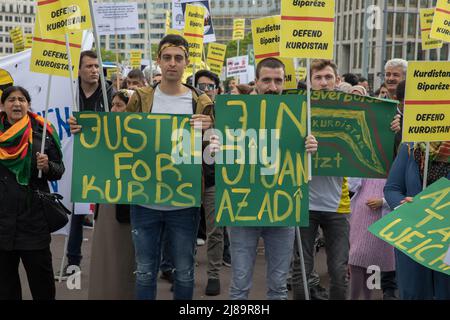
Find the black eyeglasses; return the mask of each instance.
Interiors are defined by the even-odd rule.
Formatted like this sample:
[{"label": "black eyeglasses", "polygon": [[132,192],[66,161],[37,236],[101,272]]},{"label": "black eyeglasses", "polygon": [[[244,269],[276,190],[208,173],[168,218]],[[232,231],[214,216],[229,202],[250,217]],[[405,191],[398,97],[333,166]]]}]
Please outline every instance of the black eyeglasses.
[{"label": "black eyeglasses", "polygon": [[214,84],[198,83],[197,86],[197,88],[203,91],[211,91],[217,88],[216,87]]}]

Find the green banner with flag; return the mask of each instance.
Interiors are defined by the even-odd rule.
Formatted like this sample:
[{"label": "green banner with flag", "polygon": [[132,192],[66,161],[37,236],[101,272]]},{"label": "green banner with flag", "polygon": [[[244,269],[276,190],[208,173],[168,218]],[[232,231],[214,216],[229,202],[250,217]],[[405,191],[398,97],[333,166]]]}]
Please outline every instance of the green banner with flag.
[{"label": "green banner with flag", "polygon": [[450,275],[450,265],[445,264],[444,260],[450,244],[450,181],[446,178],[442,178],[431,185],[416,196],[411,203],[406,203],[402,205],[397,209],[370,226],[368,230],[376,236],[390,244],[417,262],[428,268]]},{"label": "green banner with flag", "polygon": [[161,114],[127,113],[106,113],[78,112],[73,114],[77,119],[78,124],[82,125],[82,131],[74,137],[74,150],[72,178],[72,202],[107,203],[158,205],[184,207],[199,207],[201,202],[202,132],[190,127],[190,117]]},{"label": "green banner with flag", "polygon": [[[397,101],[380,99],[334,91],[311,91],[311,129],[319,144],[318,152],[312,156],[312,170],[313,176],[334,176],[380,178],[386,178],[393,161],[394,139],[394,133],[390,129],[390,125],[396,113]],[[306,98],[304,91],[294,90],[286,90],[287,94],[301,94]]]},{"label": "green banner with flag", "polygon": [[216,114],[216,128],[222,139],[221,153],[216,154],[215,176],[216,188],[216,222],[220,225],[247,226],[308,226],[308,183],[307,156],[305,150],[306,124],[306,100],[299,95],[226,95],[217,97],[215,108]]}]

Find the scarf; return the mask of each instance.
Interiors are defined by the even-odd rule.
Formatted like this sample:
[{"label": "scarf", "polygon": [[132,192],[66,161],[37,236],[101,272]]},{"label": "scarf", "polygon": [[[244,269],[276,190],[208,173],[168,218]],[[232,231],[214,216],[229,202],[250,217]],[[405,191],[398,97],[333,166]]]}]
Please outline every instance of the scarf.
[{"label": "scarf", "polygon": [[[450,141],[446,141],[442,142],[430,142],[429,162],[427,180],[427,186],[433,183],[443,176],[447,176],[449,171],[450,165]],[[414,145],[414,156],[415,160],[419,167],[420,175],[423,181],[425,163],[426,147],[426,142],[419,142]]]},{"label": "scarf", "polygon": [[[33,133],[31,119],[34,119],[42,128],[44,125],[44,118],[34,113],[29,112],[21,119],[8,128],[7,127],[7,118],[6,113],[2,112],[0,115],[0,163],[13,173],[16,177],[17,182],[22,185],[28,185],[30,179],[31,173],[32,145],[33,139]],[[47,133],[53,138],[58,148],[59,153],[62,156],[60,141],[55,129],[48,121],[47,124]]]}]

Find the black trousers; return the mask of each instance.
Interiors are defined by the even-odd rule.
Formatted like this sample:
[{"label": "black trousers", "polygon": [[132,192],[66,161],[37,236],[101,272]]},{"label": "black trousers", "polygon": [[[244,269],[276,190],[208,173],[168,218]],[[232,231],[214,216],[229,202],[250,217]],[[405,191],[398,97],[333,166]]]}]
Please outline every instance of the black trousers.
[{"label": "black trousers", "polygon": [[40,250],[24,250],[4,251],[0,250],[0,300],[22,300],[22,293],[19,275],[19,262],[21,260],[25,268],[31,293],[34,300],[55,300],[55,285],[50,248]]}]

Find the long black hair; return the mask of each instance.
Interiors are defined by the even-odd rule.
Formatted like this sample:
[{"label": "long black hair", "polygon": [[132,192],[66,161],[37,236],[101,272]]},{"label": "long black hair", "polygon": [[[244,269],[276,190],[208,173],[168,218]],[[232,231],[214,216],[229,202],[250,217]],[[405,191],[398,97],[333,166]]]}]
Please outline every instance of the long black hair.
[{"label": "long black hair", "polygon": [[7,88],[3,91],[3,92],[0,100],[2,104],[4,104],[6,100],[13,92],[20,91],[24,96],[28,103],[29,105],[31,102],[31,98],[29,92],[24,88],[20,86],[11,86]]}]

